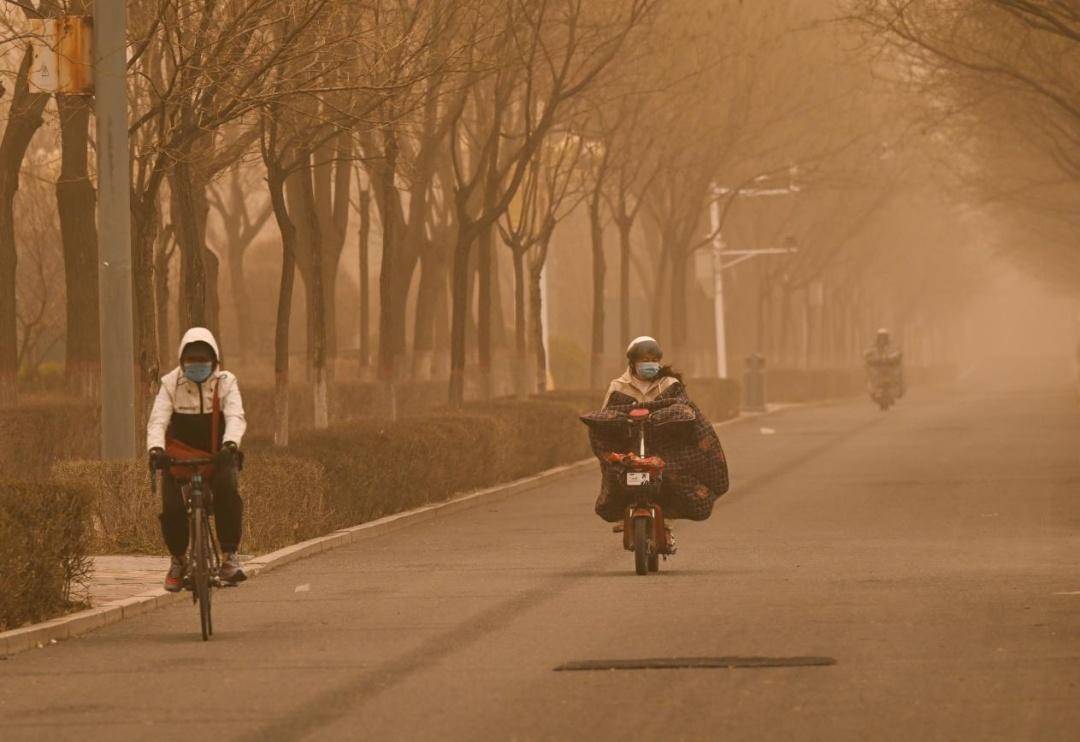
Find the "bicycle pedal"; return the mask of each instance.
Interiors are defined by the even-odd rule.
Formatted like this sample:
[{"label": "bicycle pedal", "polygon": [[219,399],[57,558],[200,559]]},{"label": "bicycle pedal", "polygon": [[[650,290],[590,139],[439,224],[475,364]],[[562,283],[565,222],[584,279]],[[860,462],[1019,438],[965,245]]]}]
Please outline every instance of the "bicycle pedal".
[{"label": "bicycle pedal", "polygon": [[624,523],[619,523],[612,526],[612,533],[624,533]]}]

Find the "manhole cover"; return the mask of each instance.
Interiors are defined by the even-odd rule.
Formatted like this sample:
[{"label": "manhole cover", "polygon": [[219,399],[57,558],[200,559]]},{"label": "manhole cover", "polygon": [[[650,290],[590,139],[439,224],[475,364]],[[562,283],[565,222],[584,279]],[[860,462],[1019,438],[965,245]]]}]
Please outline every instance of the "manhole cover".
[{"label": "manhole cover", "polygon": [[630,659],[611,659],[572,661],[556,667],[554,671],[648,670],[653,669],[715,669],[805,667],[836,665],[836,659],[828,657],[796,656],[798,657],[685,657]]}]

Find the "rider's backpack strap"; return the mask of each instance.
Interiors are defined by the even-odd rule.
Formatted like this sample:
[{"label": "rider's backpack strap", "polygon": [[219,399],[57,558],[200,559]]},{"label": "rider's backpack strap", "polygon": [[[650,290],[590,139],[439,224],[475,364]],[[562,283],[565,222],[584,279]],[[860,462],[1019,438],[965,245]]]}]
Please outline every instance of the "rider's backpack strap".
[{"label": "rider's backpack strap", "polygon": [[211,443],[211,453],[216,454],[219,450],[220,446],[219,435],[219,428],[221,413],[221,408],[219,390],[221,379],[220,375],[214,385],[212,401]]}]

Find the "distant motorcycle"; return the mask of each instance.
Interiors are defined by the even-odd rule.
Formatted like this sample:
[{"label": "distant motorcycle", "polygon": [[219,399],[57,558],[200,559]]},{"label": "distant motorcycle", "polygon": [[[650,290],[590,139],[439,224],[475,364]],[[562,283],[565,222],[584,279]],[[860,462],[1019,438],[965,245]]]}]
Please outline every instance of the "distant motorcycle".
[{"label": "distant motorcycle", "polygon": [[904,391],[902,372],[902,355],[898,353],[891,353],[884,356],[867,356],[868,389],[871,399],[877,404],[882,411],[886,411],[903,395]]},{"label": "distant motorcycle", "polygon": [[630,411],[629,416],[638,450],[624,454],[615,454],[615,460],[622,468],[621,482],[628,499],[622,527],[624,549],[634,552],[636,574],[641,575],[659,571],[660,557],[675,554],[674,540],[665,524],[662,509],[657,501],[663,479],[664,462],[661,458],[648,455],[646,436],[646,424],[651,414],[649,410],[638,408]]}]

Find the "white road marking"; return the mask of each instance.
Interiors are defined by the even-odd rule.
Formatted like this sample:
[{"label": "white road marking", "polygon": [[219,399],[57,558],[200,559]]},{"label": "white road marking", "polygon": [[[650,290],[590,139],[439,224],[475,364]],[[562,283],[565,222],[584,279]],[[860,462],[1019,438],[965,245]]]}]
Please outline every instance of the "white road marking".
[{"label": "white road marking", "polygon": [[1069,591],[1055,592],[1054,595],[1059,596],[1080,596],[1080,589],[1075,591]]},{"label": "white road marking", "polygon": [[295,593],[306,592],[310,592],[310,584],[305,583],[297,586],[294,590]]},{"label": "white road marking", "polygon": [[760,430],[761,435],[772,435],[776,433],[775,429],[767,427],[761,427]]}]

